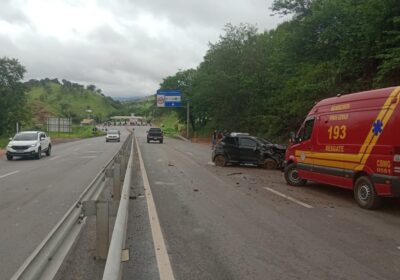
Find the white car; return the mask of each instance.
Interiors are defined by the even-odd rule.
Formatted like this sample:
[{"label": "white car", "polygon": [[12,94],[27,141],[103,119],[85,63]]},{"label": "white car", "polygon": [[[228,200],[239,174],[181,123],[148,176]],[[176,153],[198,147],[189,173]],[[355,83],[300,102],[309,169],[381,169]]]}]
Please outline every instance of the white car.
[{"label": "white car", "polygon": [[50,156],[52,147],[50,138],[45,132],[37,131],[25,131],[17,133],[13,138],[10,138],[10,141],[7,147],[6,155],[8,160],[12,160],[14,156],[23,157],[34,157],[39,160],[44,152],[45,152],[47,156]]},{"label": "white car", "polygon": [[120,131],[118,130],[108,130],[107,133],[106,137],[104,138],[106,138],[106,142],[113,141],[120,142]]}]

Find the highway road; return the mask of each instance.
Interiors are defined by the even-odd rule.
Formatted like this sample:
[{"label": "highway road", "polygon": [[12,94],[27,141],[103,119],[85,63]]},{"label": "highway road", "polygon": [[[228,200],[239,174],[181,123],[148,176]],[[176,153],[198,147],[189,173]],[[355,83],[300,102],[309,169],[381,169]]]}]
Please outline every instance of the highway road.
[{"label": "highway road", "polygon": [[[351,192],[328,186],[313,184],[298,188],[287,186],[280,171],[271,171],[249,166],[217,167],[210,161],[211,149],[209,145],[191,143],[166,137],[164,144],[146,143],[146,127],[136,127],[135,132],[142,159],[136,162],[131,194],[127,241],[126,247],[130,249],[130,260],[124,263],[124,279],[273,279],[353,279],[357,280],[382,279],[397,280],[400,273],[400,199],[387,199],[383,208],[377,211],[370,211],[359,208],[353,200]],[[103,137],[56,145],[53,155],[39,160],[19,160],[7,162],[3,157],[0,161],[0,219],[2,227],[0,234],[0,265],[1,279],[8,279],[18,267],[58,221],[101,168],[110,160],[119,147],[120,143],[106,143]],[[77,267],[77,275],[69,268],[60,279],[98,279],[99,274],[84,277]],[[85,253],[95,265],[93,258],[94,247]]]},{"label": "highway road", "polygon": [[50,157],[43,156],[41,160],[27,159],[18,159],[8,162],[4,156],[0,158],[0,221],[1,225],[0,236],[0,279],[9,279],[23,262],[45,237],[77,199],[85,188],[108,162],[118,150],[128,134],[124,127],[119,127],[122,133],[120,143],[114,142],[105,143],[105,137],[100,137],[54,145]]},{"label": "highway road", "polygon": [[[136,128],[135,133],[138,140],[149,183],[147,187],[145,179],[134,188],[129,221],[128,246],[131,252],[131,261],[125,264],[124,279],[157,279],[168,279],[165,267],[169,265],[176,279],[345,279],[354,280],[399,279],[400,271],[400,204],[398,199],[386,200],[383,208],[377,211],[370,211],[359,208],[353,200],[351,192],[327,186],[312,184],[297,188],[286,185],[280,171],[270,171],[255,167],[215,167],[210,160],[211,150],[209,146],[167,138],[163,144],[145,142],[145,128]],[[154,202],[167,254],[162,255],[163,247],[153,238],[159,238],[154,221],[154,213],[147,214],[152,205],[151,196]]]}]

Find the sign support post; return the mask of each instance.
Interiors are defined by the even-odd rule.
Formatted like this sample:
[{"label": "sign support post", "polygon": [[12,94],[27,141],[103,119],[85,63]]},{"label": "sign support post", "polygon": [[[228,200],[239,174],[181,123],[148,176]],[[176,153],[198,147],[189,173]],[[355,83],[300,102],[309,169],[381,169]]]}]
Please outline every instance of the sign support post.
[{"label": "sign support post", "polygon": [[187,99],[187,133],[186,135],[188,140],[189,138],[189,117],[190,113],[189,115],[190,105],[190,101],[191,100]]}]

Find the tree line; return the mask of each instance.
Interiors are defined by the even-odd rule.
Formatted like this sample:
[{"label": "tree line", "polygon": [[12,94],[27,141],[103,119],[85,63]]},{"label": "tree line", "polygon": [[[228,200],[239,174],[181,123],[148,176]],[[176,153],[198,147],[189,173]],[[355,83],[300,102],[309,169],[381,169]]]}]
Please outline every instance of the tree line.
[{"label": "tree line", "polygon": [[[195,69],[180,70],[172,76],[165,77],[160,85],[160,89],[180,89],[183,93],[184,101],[189,99],[191,106],[191,126],[194,131],[218,128],[233,131],[241,131],[280,140],[285,139],[290,131],[297,129],[308,112],[316,102],[327,97],[359,91],[396,85],[400,85],[400,6],[398,0],[275,0],[271,9],[277,14],[292,15],[292,19],[279,25],[276,29],[260,32],[254,26],[247,24],[236,26],[227,24],[217,43],[211,44],[200,65]],[[182,121],[186,120],[186,109],[177,109]]]}]

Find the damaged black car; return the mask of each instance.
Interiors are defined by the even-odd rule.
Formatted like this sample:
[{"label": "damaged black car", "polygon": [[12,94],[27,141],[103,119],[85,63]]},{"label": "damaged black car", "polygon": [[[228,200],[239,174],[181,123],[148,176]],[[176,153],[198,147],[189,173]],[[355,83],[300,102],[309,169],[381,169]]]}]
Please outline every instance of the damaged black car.
[{"label": "damaged black car", "polygon": [[228,164],[251,164],[261,166],[267,169],[277,169],[283,167],[284,158],[286,150],[286,146],[271,143],[271,142],[263,138],[251,136],[247,134],[235,133],[226,136],[218,143],[212,153],[212,160],[216,166],[225,166]]}]

